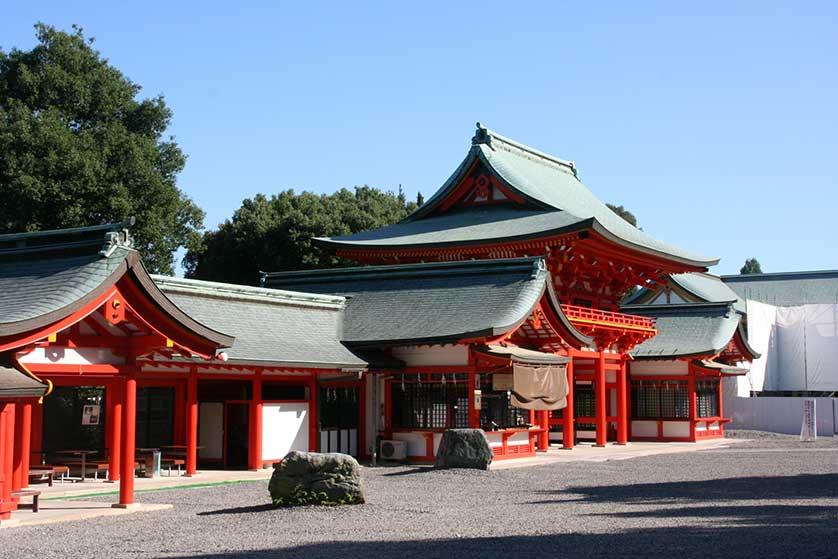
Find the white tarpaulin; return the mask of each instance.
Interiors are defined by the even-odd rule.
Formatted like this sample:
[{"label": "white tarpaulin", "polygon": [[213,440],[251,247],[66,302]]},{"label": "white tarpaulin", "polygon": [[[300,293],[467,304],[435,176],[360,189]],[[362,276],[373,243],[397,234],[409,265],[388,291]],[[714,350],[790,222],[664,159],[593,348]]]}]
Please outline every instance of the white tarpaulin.
[{"label": "white tarpaulin", "polygon": [[761,356],[752,363],[746,382],[739,381],[737,396],[748,396],[748,391],[838,391],[838,304],[813,304],[794,307],[779,307],[747,300],[748,324],[748,341]]}]

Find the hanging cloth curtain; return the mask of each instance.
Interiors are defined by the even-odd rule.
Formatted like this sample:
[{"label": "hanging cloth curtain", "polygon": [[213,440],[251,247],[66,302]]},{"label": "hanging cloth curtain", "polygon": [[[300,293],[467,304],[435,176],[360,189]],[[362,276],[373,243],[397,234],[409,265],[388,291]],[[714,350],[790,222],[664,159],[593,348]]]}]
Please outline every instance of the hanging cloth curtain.
[{"label": "hanging cloth curtain", "polygon": [[513,363],[513,389],[511,397],[512,405],[519,408],[531,410],[556,410],[565,408],[567,404],[566,398],[568,391],[566,365],[536,366]]}]

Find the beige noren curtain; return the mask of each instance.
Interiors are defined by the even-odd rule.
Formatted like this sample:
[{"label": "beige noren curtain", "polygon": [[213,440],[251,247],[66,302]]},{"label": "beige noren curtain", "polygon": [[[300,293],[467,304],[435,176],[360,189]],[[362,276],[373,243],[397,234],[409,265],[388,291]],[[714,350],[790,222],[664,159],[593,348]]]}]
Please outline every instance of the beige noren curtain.
[{"label": "beige noren curtain", "polygon": [[566,365],[536,366],[515,363],[513,367],[513,380],[512,405],[519,408],[533,410],[556,410],[565,408],[567,404],[566,398],[568,391]]}]

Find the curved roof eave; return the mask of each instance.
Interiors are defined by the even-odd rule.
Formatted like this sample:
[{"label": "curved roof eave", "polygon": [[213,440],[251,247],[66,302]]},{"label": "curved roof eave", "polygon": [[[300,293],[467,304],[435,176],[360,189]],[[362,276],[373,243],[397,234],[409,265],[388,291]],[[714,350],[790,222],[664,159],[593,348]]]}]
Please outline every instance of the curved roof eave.
[{"label": "curved roof eave", "polygon": [[719,258],[714,258],[706,260],[696,260],[678,256],[653,249],[627,240],[615,234],[597,219],[593,216],[591,229],[612,242],[633,250],[659,258],[698,268],[708,268],[721,262]]},{"label": "curved roof eave", "polygon": [[122,260],[108,276],[96,287],[83,296],[59,309],[25,320],[10,324],[0,325],[0,336],[5,337],[18,335],[44,328],[67,318],[94,301],[116,285],[120,279],[130,273],[144,291],[159,308],[186,329],[220,347],[230,347],[234,341],[233,337],[213,330],[194,320],[174,305],[156,285],[146,270],[137,252],[129,249],[119,249],[125,251]]},{"label": "curved roof eave", "polygon": [[135,252],[126,251],[124,258],[114,270],[97,287],[70,303],[58,309],[24,320],[12,323],[0,324],[0,337],[8,337],[22,334],[43,328],[60,321],[92,303],[116,283],[130,269],[132,254],[138,256]]},{"label": "curved roof eave", "polygon": [[135,259],[129,267],[132,274],[144,291],[163,311],[188,330],[222,348],[228,348],[233,345],[235,338],[215,330],[197,321],[185,313],[165,295],[148,272],[137,255]]},{"label": "curved roof eave", "polygon": [[[319,246],[326,248],[339,249],[339,248],[369,251],[403,250],[407,248],[412,249],[443,249],[448,247],[469,246],[473,245],[474,241],[468,240],[432,243],[418,243],[409,245],[399,244],[362,244],[350,241],[339,241],[326,237],[316,237],[311,239]],[[512,243],[547,237],[553,237],[590,229],[596,218],[589,218],[585,219],[579,218],[579,221],[571,225],[529,234],[482,239],[482,243],[491,244]]]}]

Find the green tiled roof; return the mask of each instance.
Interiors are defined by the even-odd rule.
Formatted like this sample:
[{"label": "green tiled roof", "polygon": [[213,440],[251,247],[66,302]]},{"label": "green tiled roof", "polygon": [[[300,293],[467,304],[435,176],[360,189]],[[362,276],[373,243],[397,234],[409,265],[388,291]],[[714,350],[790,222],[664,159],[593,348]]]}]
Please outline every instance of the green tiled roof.
[{"label": "green tiled roof", "polygon": [[103,294],[125,275],[130,274],[142,291],[172,318],[186,329],[223,348],[233,343],[232,338],[202,325],[180,311],[154,286],[135,249],[128,228],[134,221],[98,226],[49,231],[0,235],[0,336],[12,336],[46,327],[71,315]]},{"label": "green tiled roof", "polygon": [[[445,246],[466,241],[502,241],[517,236],[545,236],[552,233],[591,228],[616,243],[637,250],[692,266],[706,267],[716,264],[718,260],[686,251],[660,241],[631,225],[609,209],[580,181],[574,163],[561,160],[499,135],[479,125],[468,155],[451,177],[422,207],[399,224],[374,231],[350,236],[316,239],[324,247],[375,249],[420,246]],[[429,227],[418,226],[418,222],[427,219],[429,214],[453,192],[475,161],[479,161],[526,200],[530,209],[513,217],[523,220],[520,227],[505,223],[496,228],[491,224],[508,220],[514,215],[492,210],[474,214],[467,212],[454,213],[447,221],[432,222]],[[468,233],[476,233],[472,239]]]},{"label": "green tiled roof", "polygon": [[184,312],[212,328],[235,335],[235,343],[227,351],[230,362],[293,367],[336,369],[364,369],[367,363],[355,355],[340,343],[339,336],[345,303],[344,297],[303,293],[161,276],[153,276],[154,281],[167,296]]},{"label": "green tiled roof", "polygon": [[749,299],[777,306],[796,306],[806,304],[838,304],[838,270],[734,275],[721,276],[722,281],[743,299]]},{"label": "green tiled roof", "polygon": [[731,340],[739,327],[741,316],[729,303],[715,304],[694,303],[690,304],[622,306],[621,312],[656,318],[655,325],[659,332],[656,336],[635,347],[630,353],[636,358],[669,358],[713,355],[723,350]]},{"label": "green tiled roof", "polygon": [[48,387],[47,385],[14,368],[0,365],[0,401],[5,398],[27,398],[40,397],[44,395]]},{"label": "green tiled roof", "polygon": [[103,287],[112,284],[128,267],[127,258],[137,253],[131,249],[130,237],[124,228],[124,223],[103,226],[39,232],[0,235],[0,335],[9,335],[46,325],[62,318],[103,292]]},{"label": "green tiled roof", "polygon": [[507,333],[526,319],[543,296],[547,293],[566,330],[582,345],[591,341],[577,332],[566,319],[554,299],[548,273],[542,260],[535,258],[367,267],[330,270],[265,274],[263,280],[264,286],[348,296],[342,341],[355,347],[359,346],[457,342],[464,339],[498,336]]},{"label": "green tiled roof", "polygon": [[[732,303],[737,311],[744,313],[745,309],[744,301],[717,276],[707,273],[685,273],[669,275],[669,281],[693,295],[698,302],[715,303]],[[623,304],[630,305],[653,298],[652,291],[647,288],[643,288],[628,298]]]}]

